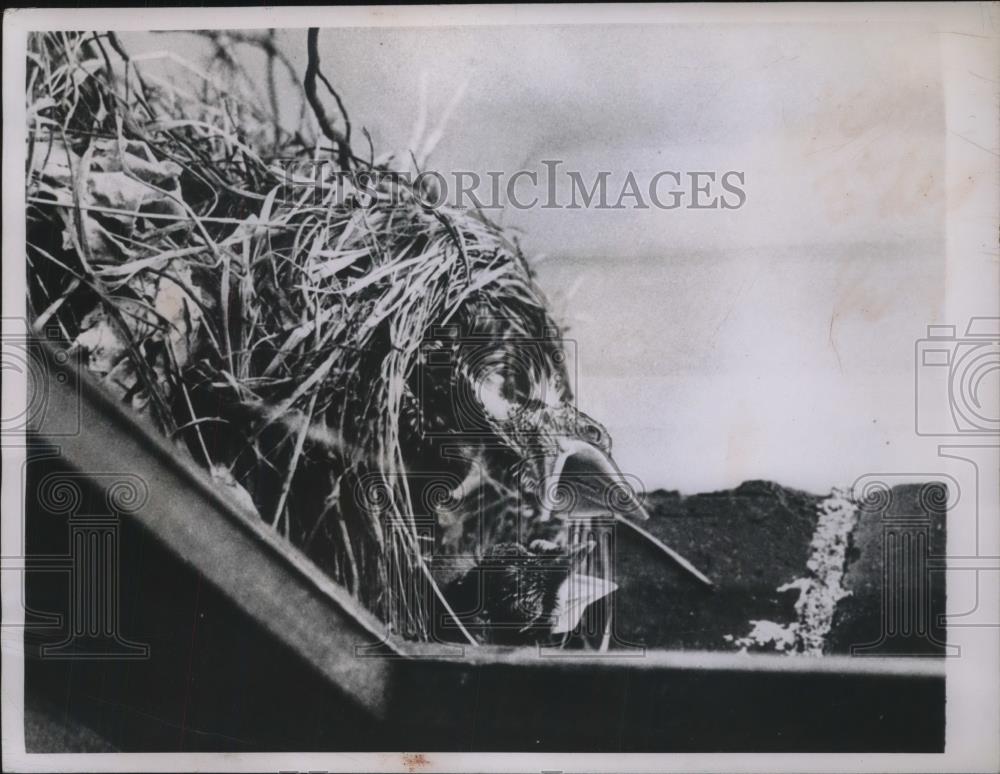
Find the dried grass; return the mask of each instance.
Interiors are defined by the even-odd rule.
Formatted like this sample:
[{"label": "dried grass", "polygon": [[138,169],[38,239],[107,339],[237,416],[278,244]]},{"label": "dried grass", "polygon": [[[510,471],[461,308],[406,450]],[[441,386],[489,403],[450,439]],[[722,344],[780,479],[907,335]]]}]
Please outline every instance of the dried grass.
[{"label": "dried grass", "polygon": [[[325,149],[321,133],[279,128],[273,94],[274,68],[283,64],[266,37],[238,41],[262,46],[269,59],[273,96],[229,92],[237,80],[231,69],[207,73],[174,57],[158,57],[157,66],[178,71],[176,79],[146,72],[152,57],[130,59],[113,33],[53,33],[37,34],[30,40],[27,94],[29,123],[28,218],[29,300],[37,326],[86,356],[87,366],[124,402],[174,440],[224,483],[249,496],[262,518],[312,557],[403,636],[428,637],[435,585],[426,567],[430,486],[418,474],[436,461],[426,428],[456,429],[453,376],[428,374],[420,366],[435,327],[450,324],[466,331],[485,315],[507,321],[498,336],[539,338],[556,329],[516,243],[479,213],[426,205],[426,193],[403,181],[382,184],[372,202],[345,180],[328,179],[317,189],[324,167],[289,178],[279,159],[327,160],[376,173],[389,165],[354,157],[341,128],[339,146]],[[451,338],[431,347],[456,348]]]}]

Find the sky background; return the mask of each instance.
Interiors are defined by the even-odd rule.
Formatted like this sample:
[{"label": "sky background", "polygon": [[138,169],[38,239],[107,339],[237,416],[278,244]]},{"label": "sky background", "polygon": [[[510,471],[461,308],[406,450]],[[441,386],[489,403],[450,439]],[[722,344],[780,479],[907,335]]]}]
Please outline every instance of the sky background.
[{"label": "sky background", "polygon": [[[366,126],[378,151],[407,149],[424,82],[431,129],[463,84],[467,84],[430,162],[437,170],[504,171],[539,169],[545,159],[559,159],[588,178],[608,169],[618,181],[631,169],[641,182],[660,171],[744,171],[747,202],[741,210],[506,210],[496,219],[516,229],[560,320],[575,343],[578,405],[609,426],[620,466],[645,484],[690,493],[730,487],[755,477],[820,492],[873,472],[910,472],[928,446],[914,435],[914,344],[939,317],[944,293],[944,109],[937,36],[922,27],[893,25],[671,25],[323,30],[320,50],[324,71],[341,92],[356,131]],[[196,58],[207,48],[189,34],[123,35],[131,52],[161,49]],[[279,31],[278,42],[301,73],[305,67],[305,30]],[[246,66],[263,80],[259,61],[243,48]]]}]

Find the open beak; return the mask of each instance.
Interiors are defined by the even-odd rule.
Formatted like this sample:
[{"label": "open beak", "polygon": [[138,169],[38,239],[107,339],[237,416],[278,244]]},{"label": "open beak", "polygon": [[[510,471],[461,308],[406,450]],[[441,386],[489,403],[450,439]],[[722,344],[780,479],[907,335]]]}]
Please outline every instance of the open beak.
[{"label": "open beak", "polygon": [[[549,520],[559,502],[568,499],[574,502],[583,502],[608,510],[620,516],[629,516],[645,521],[649,519],[649,515],[625,476],[611,457],[601,449],[581,439],[559,439],[557,453],[551,461],[543,484],[541,521]],[[572,491],[559,491],[566,487],[572,487]]]},{"label": "open beak", "polygon": [[[560,439],[556,454],[543,481],[541,520],[546,521],[552,517],[554,509],[561,501],[567,501],[575,505],[585,503],[613,513],[615,520],[638,534],[703,584],[714,588],[713,582],[687,560],[648,531],[631,520],[649,521],[649,515],[626,478],[611,456],[598,447],[578,439]],[[572,491],[560,493],[560,487],[572,487]],[[559,510],[569,511],[571,507]]]}]

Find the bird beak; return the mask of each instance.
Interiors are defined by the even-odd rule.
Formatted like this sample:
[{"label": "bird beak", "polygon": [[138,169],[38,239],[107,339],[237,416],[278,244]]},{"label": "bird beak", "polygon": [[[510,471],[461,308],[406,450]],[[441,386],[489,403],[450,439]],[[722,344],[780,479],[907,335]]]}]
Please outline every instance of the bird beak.
[{"label": "bird beak", "polygon": [[[626,477],[618,467],[611,456],[598,447],[578,439],[564,438],[557,441],[557,452],[552,461],[543,484],[541,520],[546,521],[551,518],[554,505],[566,496],[578,502],[585,500],[589,503],[625,516],[646,520],[650,517]],[[559,492],[560,487],[573,487],[572,493]]]},{"label": "bird beak", "polygon": [[616,513],[616,520],[641,536],[707,587],[714,588],[713,582],[686,559],[649,532],[625,516],[629,516],[644,521],[649,521],[649,515],[625,477],[610,456],[599,448],[577,439],[568,439],[559,443],[559,448],[543,490],[541,520],[548,520],[552,514],[553,497],[552,490],[565,482],[575,490],[569,496],[578,503],[584,497],[601,508]]}]

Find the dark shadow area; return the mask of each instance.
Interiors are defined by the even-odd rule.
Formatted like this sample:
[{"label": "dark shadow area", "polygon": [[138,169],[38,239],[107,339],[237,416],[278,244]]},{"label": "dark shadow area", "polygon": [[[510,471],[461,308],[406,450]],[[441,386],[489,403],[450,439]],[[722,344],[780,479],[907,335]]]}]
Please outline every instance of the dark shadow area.
[{"label": "dark shadow area", "polygon": [[[119,607],[114,622],[116,637],[90,636],[87,622],[74,619],[66,559],[71,553],[72,523],[38,502],[38,484],[49,474],[70,470],[63,460],[43,453],[28,466],[28,545],[32,570],[27,573],[26,743],[28,751],[332,751],[345,750],[669,752],[673,751],[932,752],[944,749],[944,679],[929,673],[745,670],[678,667],[642,657],[577,663],[564,658],[498,659],[494,662],[436,658],[393,661],[386,713],[380,720],[360,708],[324,676],[204,580],[196,568],[173,557],[134,517],[115,520]],[[87,484],[75,516],[106,513],[105,496]],[[191,519],[214,518],[214,513],[192,514]],[[45,646],[61,646],[42,657]],[[104,651],[117,657],[94,659]]]}]

